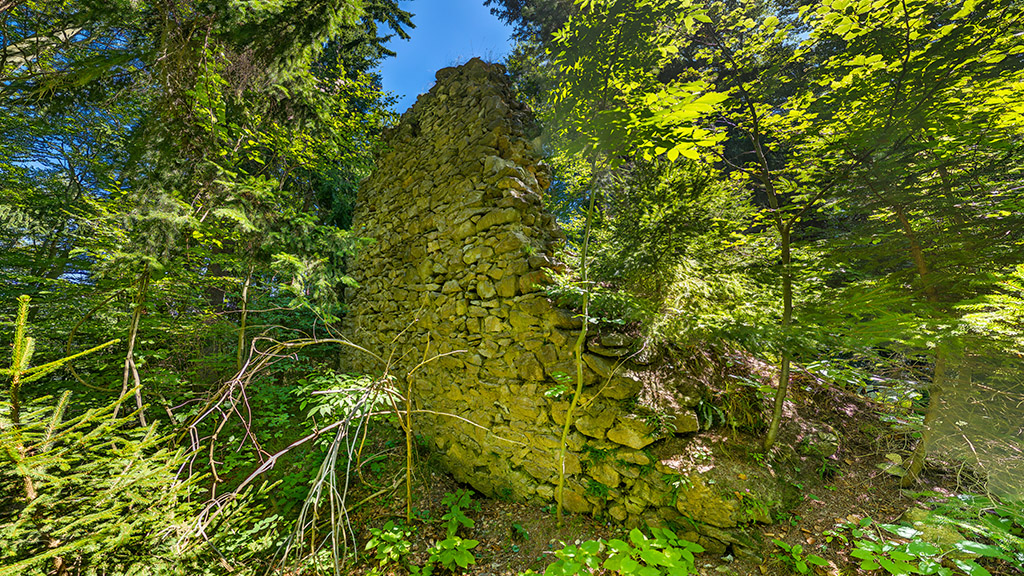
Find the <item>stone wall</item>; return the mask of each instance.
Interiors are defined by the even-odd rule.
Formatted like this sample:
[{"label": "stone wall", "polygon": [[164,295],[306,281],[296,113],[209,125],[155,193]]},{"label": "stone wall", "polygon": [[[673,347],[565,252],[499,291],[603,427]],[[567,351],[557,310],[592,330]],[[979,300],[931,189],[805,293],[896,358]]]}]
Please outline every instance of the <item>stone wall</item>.
[{"label": "stone wall", "polygon": [[[475,59],[460,67],[439,70],[435,87],[417,101],[388,136],[389,150],[379,161],[377,171],[362,184],[355,220],[356,233],[377,239],[356,258],[351,272],[360,285],[349,293],[350,310],[346,330],[352,340],[390,362],[388,370],[400,380],[425,358],[444,355],[419,367],[412,376],[416,430],[427,437],[453,476],[486,494],[548,504],[554,500],[559,439],[569,401],[545,395],[565,375],[576,374],[571,352],[581,324],[572,313],[554,306],[541,291],[553,271],[563,267],[552,255],[565,236],[541,202],[550,177],[539,158],[531,112],[514,98],[502,67]],[[689,534],[714,550],[745,542],[738,525],[765,517],[782,498],[778,482],[760,468],[738,468],[717,462],[712,440],[697,438],[699,386],[620,332],[592,337],[585,358],[585,391],[568,438],[566,509],[573,512],[599,514],[630,525],[676,523],[700,530]],[[386,364],[362,355],[346,358],[352,369],[381,372]],[[751,505],[742,494],[755,500],[770,506]]]}]

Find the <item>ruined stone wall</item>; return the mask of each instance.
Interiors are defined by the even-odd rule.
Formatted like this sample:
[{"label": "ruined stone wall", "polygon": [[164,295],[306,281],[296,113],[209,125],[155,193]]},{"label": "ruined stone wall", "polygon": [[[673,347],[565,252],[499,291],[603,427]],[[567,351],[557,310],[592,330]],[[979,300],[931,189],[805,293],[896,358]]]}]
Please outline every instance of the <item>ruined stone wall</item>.
[{"label": "ruined stone wall", "polygon": [[[426,357],[445,355],[419,367],[412,378],[416,406],[415,429],[427,437],[452,474],[485,494],[543,503],[554,502],[559,441],[568,401],[544,395],[557,383],[557,373],[576,374],[571,352],[581,324],[572,313],[554,306],[541,291],[552,270],[562,267],[552,256],[564,236],[541,202],[549,177],[530,138],[535,129],[530,111],[514,99],[503,68],[474,59],[463,66],[439,70],[435,87],[415,103],[388,138],[389,150],[380,160],[377,171],[362,184],[355,220],[356,233],[377,239],[356,258],[352,272],[360,287],[351,290],[347,333],[353,341],[390,362],[389,371],[401,379]],[[693,382],[652,365],[652,356],[623,334],[602,334],[588,342],[583,404],[575,416],[568,442],[566,508],[574,512],[601,514],[628,524],[658,524],[692,518],[702,534],[690,534],[713,549],[743,541],[735,532],[722,532],[767,511],[751,511],[731,492],[757,486],[756,471],[742,473],[706,465],[712,454],[693,438],[699,427],[693,408],[701,398]],[[380,372],[385,364],[361,355],[346,358],[352,369]]]}]

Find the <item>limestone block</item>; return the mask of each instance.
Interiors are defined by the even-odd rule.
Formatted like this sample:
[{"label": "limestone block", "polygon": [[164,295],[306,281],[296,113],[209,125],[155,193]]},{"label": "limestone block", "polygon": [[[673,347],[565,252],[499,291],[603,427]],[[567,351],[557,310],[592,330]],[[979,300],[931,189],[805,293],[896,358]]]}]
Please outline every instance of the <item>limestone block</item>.
[{"label": "limestone block", "polygon": [[517,166],[512,162],[498,156],[491,155],[484,158],[484,169],[487,174],[492,175],[515,174]]},{"label": "limestone block", "polygon": [[475,232],[479,234],[494,226],[518,222],[521,218],[521,213],[517,210],[513,208],[507,208],[499,210],[493,210],[486,213],[475,223]]},{"label": "limestone block", "polygon": [[551,482],[557,480],[557,474],[550,457],[545,458],[541,457],[531,456],[524,460],[522,464],[523,469],[534,478],[542,482]]},{"label": "limestone block", "polygon": [[520,497],[526,498],[532,495],[536,492],[537,481],[525,471],[519,470],[510,470],[504,478],[497,479],[495,483],[499,483],[503,479],[506,485],[511,488],[514,494]]},{"label": "limestone block", "polygon": [[634,449],[641,449],[654,442],[657,438],[651,435],[656,429],[640,418],[630,416],[620,417],[613,427],[608,432],[608,439],[618,444],[624,445]]},{"label": "limestone block", "polygon": [[569,343],[573,340],[570,333],[569,335],[566,330],[556,330],[551,331],[549,335],[549,340],[555,345],[561,349],[569,347]]},{"label": "limestone block", "polygon": [[[433,262],[428,259],[422,259],[415,268],[420,281],[426,281],[433,275]],[[408,277],[406,282],[409,282]]]},{"label": "limestone block", "polygon": [[734,515],[736,508],[734,504],[723,499],[709,488],[699,476],[690,476],[689,486],[679,491],[676,501],[676,508],[679,513],[702,523],[722,528],[730,528],[736,526]]},{"label": "limestone block", "polygon": [[[568,377],[571,384],[575,387],[575,380],[577,372],[576,367],[574,362],[570,360],[562,360],[553,364],[544,364],[544,370],[553,380],[560,381]],[[596,374],[585,365],[583,367],[583,382],[584,386],[589,386],[594,384],[598,379]]]},{"label": "limestone block", "polygon": [[492,316],[483,317],[483,323],[482,330],[486,333],[495,333],[503,331],[506,328],[499,318]]},{"label": "limestone block", "polygon": [[613,376],[619,368],[617,362],[604,357],[591,354],[583,354],[583,360],[599,377],[606,379]]},{"label": "limestone block", "polygon": [[635,397],[639,392],[643,384],[634,377],[627,375],[621,376],[614,376],[599,387],[600,394],[613,399],[623,400]]},{"label": "limestone block", "polygon": [[639,478],[640,474],[640,470],[636,467],[630,464],[624,464],[620,462],[615,462],[615,468],[620,474],[626,483],[630,480]]},{"label": "limestone block", "polygon": [[[478,353],[485,358],[493,358],[499,354],[499,348],[497,343],[492,340],[483,340],[477,348]],[[487,319],[485,317],[484,322],[486,323]]]},{"label": "limestone block", "polygon": [[516,367],[510,366],[500,359],[491,359],[486,362],[483,367],[486,372],[491,375],[498,378],[515,378],[519,375]]},{"label": "limestone block", "polygon": [[615,488],[620,484],[621,480],[619,474],[610,463],[604,462],[593,466],[588,471],[588,475],[609,488]]},{"label": "limestone block", "polygon": [[630,350],[627,348],[608,348],[592,342],[587,344],[587,350],[592,353],[601,356],[612,358],[618,358],[630,355]]},{"label": "limestone block", "polygon": [[545,374],[542,366],[533,353],[524,353],[519,359],[517,363],[520,377],[527,380],[541,381],[545,379]]},{"label": "limestone block", "polygon": [[[529,243],[525,236],[516,232],[510,232],[501,236],[499,242],[495,246],[495,253],[499,255],[520,250]],[[515,208],[508,208],[509,210],[513,210]]]},{"label": "limestone block", "polygon": [[552,311],[553,307],[549,300],[542,296],[534,295],[529,295],[518,299],[516,304],[518,308],[529,314],[536,316],[542,316]]},{"label": "limestone block", "polygon": [[535,354],[537,358],[541,363],[543,365],[553,364],[559,361],[558,351],[554,345],[546,344],[538,349]]},{"label": "limestone block", "polygon": [[468,208],[459,211],[459,213],[452,217],[452,222],[457,224],[469,220],[476,221],[481,214],[485,214],[491,210],[488,208]]},{"label": "limestone block", "polygon": [[632,515],[639,515],[646,509],[646,502],[633,497],[627,497],[624,503],[624,506],[627,512]]},{"label": "limestone block", "polygon": [[[551,308],[543,317],[546,326],[556,329],[580,329],[582,326],[582,320],[569,311],[557,308]],[[520,283],[520,287],[522,287],[523,281],[521,276]],[[542,273],[544,271],[535,271]]]},{"label": "limestone block", "polygon": [[477,294],[483,299],[492,299],[496,294],[496,290],[494,285],[489,279],[485,278],[478,281],[476,288]]},{"label": "limestone block", "polygon": [[574,513],[590,513],[593,509],[593,505],[588,501],[584,495],[584,490],[579,486],[571,488],[567,486],[563,492],[563,503],[565,510]]},{"label": "limestone block", "polygon": [[647,466],[651,463],[651,459],[642,451],[621,450],[616,453],[617,459],[627,463],[639,466]]},{"label": "limestone block", "polygon": [[495,186],[499,189],[506,190],[510,189],[524,191],[529,191],[529,186],[517,177],[510,176],[506,176],[495,182]]},{"label": "limestone block", "polygon": [[544,286],[550,284],[551,280],[549,274],[544,270],[534,270],[522,274],[519,278],[519,288],[522,293],[525,294],[542,290]]},{"label": "limestone block", "polygon": [[592,438],[603,439],[605,438],[609,429],[615,422],[616,417],[618,413],[618,408],[613,406],[604,406],[598,404],[587,410],[578,411],[573,424],[576,429],[581,433]]},{"label": "limestone block", "polygon": [[472,236],[476,231],[476,227],[474,223],[467,220],[458,225],[452,233],[452,236],[455,240],[460,241]]},{"label": "limestone block", "polygon": [[543,501],[554,501],[555,491],[554,487],[548,484],[539,484],[536,489],[536,493],[539,499]]},{"label": "limestone block", "polygon": [[707,555],[720,556],[725,554],[727,550],[727,545],[719,540],[702,535],[697,539],[696,543],[703,547]]},{"label": "limestone block", "polygon": [[521,340],[522,344],[528,350],[532,352],[538,350],[545,342],[545,340],[538,338],[527,338]]},{"label": "limestone block", "polygon": [[626,518],[628,514],[624,506],[620,504],[614,504],[608,508],[608,514],[614,519],[619,522],[623,522]]},{"label": "limestone block", "polygon": [[526,331],[539,326],[539,319],[536,317],[528,314],[517,309],[513,309],[509,311],[509,321],[513,329],[517,331]]},{"label": "limestone block", "polygon": [[539,400],[524,396],[514,396],[508,404],[510,411],[510,416],[519,421],[530,421],[535,420],[542,410]]},{"label": "limestone block", "polygon": [[759,536],[754,536],[745,529],[741,528],[733,528],[728,530],[724,530],[714,526],[708,525],[703,525],[698,527],[702,536],[719,541],[726,544],[733,544],[734,550],[738,547],[749,548],[760,548],[761,544]]},{"label": "limestone block", "polygon": [[493,248],[483,245],[478,246],[474,246],[467,249],[463,252],[462,261],[467,265],[472,264],[482,259],[487,259],[493,256],[494,252]]},{"label": "limestone block", "polygon": [[696,413],[692,410],[687,409],[677,412],[671,416],[670,422],[674,427],[677,434],[693,433],[699,431],[700,427],[699,421]]},{"label": "limestone block", "polygon": [[515,296],[518,283],[517,277],[513,275],[504,275],[498,283],[496,290],[499,297],[506,298],[510,298]]},{"label": "limestone block", "polygon": [[[535,451],[549,453],[556,453],[560,444],[560,437],[550,433],[539,433],[531,436],[531,443]],[[560,430],[556,431],[560,433]]]},{"label": "limestone block", "polygon": [[[565,475],[576,475],[582,473],[582,464],[577,454],[567,451],[564,457]],[[567,442],[568,447],[571,449],[571,444]]]}]

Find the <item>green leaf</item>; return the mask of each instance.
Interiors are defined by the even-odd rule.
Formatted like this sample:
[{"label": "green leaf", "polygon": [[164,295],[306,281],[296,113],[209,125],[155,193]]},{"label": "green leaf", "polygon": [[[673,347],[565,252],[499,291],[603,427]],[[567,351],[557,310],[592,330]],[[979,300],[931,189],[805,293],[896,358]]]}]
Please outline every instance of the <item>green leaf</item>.
[{"label": "green leaf", "polygon": [[627,543],[619,539],[611,539],[607,541],[608,546],[612,549],[620,552],[630,550],[631,548]]},{"label": "green leaf", "polygon": [[858,548],[856,548],[850,551],[850,555],[856,558],[873,561],[875,556],[872,552]]},{"label": "green leaf", "polygon": [[907,547],[908,552],[917,556],[929,556],[938,554],[941,552],[938,547],[930,543],[922,541],[916,541],[908,543]]},{"label": "green leaf", "polygon": [[965,572],[969,576],[991,576],[990,572],[972,560],[963,560],[953,558],[952,563]]},{"label": "green leaf", "polygon": [[966,553],[975,554],[981,556],[1007,559],[1006,555],[999,547],[979,543],[974,541],[967,540],[963,540],[958,542],[954,543],[954,547],[959,550]]},{"label": "green leaf", "polygon": [[582,543],[579,548],[585,552],[592,555],[599,552],[601,547],[601,543],[593,540],[589,540]]},{"label": "green leaf", "polygon": [[659,551],[651,549],[641,551],[640,557],[649,564],[663,566],[668,565],[668,559],[665,554]]},{"label": "green leaf", "polygon": [[887,524],[878,524],[881,528],[889,532],[897,535],[903,538],[912,539],[922,534],[922,532],[913,528],[907,526]]},{"label": "green leaf", "polygon": [[631,558],[627,558],[622,561],[620,567],[620,571],[624,574],[629,574],[635,572],[640,566],[639,562]]},{"label": "green leaf", "polygon": [[889,554],[890,558],[896,561],[901,561],[905,562],[915,560],[918,558],[916,556],[899,550],[892,550]]},{"label": "green leaf", "polygon": [[881,552],[882,550],[881,546],[875,542],[864,540],[860,540],[855,543],[855,546],[859,549],[864,550],[872,552]]},{"label": "green leaf", "polygon": [[817,555],[810,554],[805,557],[807,563],[818,566],[828,566],[829,562],[823,558]]}]

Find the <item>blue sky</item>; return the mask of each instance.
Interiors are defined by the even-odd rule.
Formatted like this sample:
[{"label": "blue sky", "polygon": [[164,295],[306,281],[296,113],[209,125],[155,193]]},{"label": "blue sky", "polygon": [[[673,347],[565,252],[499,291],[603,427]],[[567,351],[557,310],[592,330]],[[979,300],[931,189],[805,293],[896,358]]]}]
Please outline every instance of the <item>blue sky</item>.
[{"label": "blue sky", "polygon": [[501,61],[510,49],[511,28],[500,22],[480,0],[404,0],[399,3],[402,8],[414,13],[413,21],[417,28],[410,30],[411,40],[406,41],[394,38],[389,46],[398,55],[382,62],[380,69],[385,90],[395,93],[399,98],[395,108],[399,112],[403,112],[414,103],[417,95],[428,91],[433,84],[435,72],[441,68],[463,63],[476,56],[492,61]]}]

